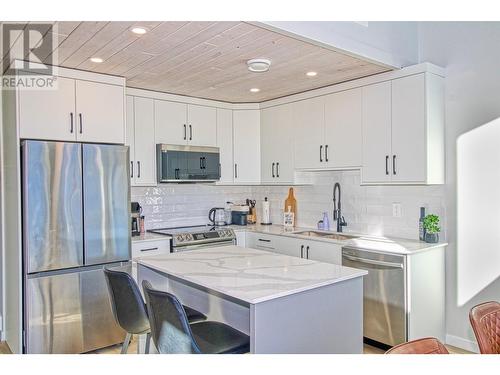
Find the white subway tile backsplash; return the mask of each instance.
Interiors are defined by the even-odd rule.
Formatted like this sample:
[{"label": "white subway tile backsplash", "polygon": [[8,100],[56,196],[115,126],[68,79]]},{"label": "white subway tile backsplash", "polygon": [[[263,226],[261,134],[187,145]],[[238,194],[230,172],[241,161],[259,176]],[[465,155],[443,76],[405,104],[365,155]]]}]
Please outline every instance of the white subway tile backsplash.
[{"label": "white subway tile backsplash", "polygon": [[[318,220],[322,219],[322,212],[328,212],[331,228],[336,228],[332,217],[333,205],[333,186],[335,182],[340,182],[342,190],[342,211],[348,226],[343,230],[378,235],[383,235],[417,239],[418,235],[418,221],[421,206],[426,207],[426,212],[439,215],[442,221],[441,226],[444,231],[446,218],[445,205],[445,185],[427,186],[360,186],[360,171],[324,171],[311,173],[313,184],[293,187],[297,201],[297,226],[316,227]],[[257,199],[257,209],[258,221],[261,217],[261,203],[267,196],[271,206],[271,218],[274,223],[281,224],[285,200],[288,194],[289,186],[219,186],[211,184],[181,184],[153,187],[132,187],[132,201],[138,201],[143,207],[147,229],[172,226],[203,224],[208,222],[208,210],[213,207],[223,207],[226,201],[244,203],[246,198]],[[395,201],[401,203],[402,217],[392,217],[392,205]],[[441,233],[441,238],[446,239],[446,233]]]}]

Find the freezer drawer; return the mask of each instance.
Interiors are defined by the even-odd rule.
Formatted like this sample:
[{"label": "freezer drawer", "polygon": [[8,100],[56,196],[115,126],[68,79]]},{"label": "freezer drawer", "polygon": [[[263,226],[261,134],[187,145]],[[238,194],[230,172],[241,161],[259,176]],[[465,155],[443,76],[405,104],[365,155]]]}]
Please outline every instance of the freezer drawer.
[{"label": "freezer drawer", "polygon": [[26,353],[81,353],[123,342],[125,333],[114,321],[102,266],[90,268],[82,268],[75,272],[58,273],[54,272],[44,276],[28,276],[26,281],[25,302],[25,329],[27,333]]},{"label": "freezer drawer", "polygon": [[368,275],[363,278],[363,285],[364,301],[363,305],[364,329],[364,337],[374,340],[387,345],[393,346],[407,341],[406,283],[406,278],[405,274],[406,264],[405,256],[389,254],[385,254],[353,248],[346,247],[342,248],[342,265],[349,267],[361,269],[368,271]]},{"label": "freezer drawer", "polygon": [[82,182],[81,173],[81,145],[72,143],[33,141],[25,141],[22,146],[23,188],[23,235],[25,258],[25,266],[28,273],[83,266]]},{"label": "freezer drawer", "polygon": [[130,201],[129,172],[128,168],[129,162],[128,147],[111,145],[83,144],[83,182],[84,216],[84,261],[86,265],[101,264],[119,261],[129,260],[131,252],[130,235]]}]

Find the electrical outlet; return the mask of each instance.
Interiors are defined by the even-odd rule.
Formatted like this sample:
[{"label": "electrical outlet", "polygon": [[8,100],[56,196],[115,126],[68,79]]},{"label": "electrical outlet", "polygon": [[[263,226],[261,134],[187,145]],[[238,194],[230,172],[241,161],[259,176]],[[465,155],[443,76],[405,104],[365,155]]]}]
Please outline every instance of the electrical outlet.
[{"label": "electrical outlet", "polygon": [[402,216],[402,210],[401,203],[392,203],[393,218],[394,217],[398,217],[398,218]]}]

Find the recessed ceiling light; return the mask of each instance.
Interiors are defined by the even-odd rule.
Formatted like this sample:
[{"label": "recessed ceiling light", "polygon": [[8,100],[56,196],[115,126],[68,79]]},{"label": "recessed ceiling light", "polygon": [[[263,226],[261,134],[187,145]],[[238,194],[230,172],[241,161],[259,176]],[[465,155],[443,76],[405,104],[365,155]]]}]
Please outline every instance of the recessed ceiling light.
[{"label": "recessed ceiling light", "polygon": [[143,34],[147,33],[147,29],[143,27],[135,27],[131,28],[131,30],[133,33],[140,35],[144,35]]},{"label": "recessed ceiling light", "polygon": [[271,61],[267,59],[257,58],[259,59],[252,59],[247,61],[247,66],[249,71],[254,72],[265,72],[269,70],[271,63]]},{"label": "recessed ceiling light", "polygon": [[251,88],[249,91],[253,93],[256,93],[260,91],[260,89],[258,88]]},{"label": "recessed ceiling light", "polygon": [[317,74],[318,73],[314,71],[310,71],[306,73],[307,76],[312,77],[316,76]]},{"label": "recessed ceiling light", "polygon": [[97,57],[94,57],[90,58],[90,61],[96,63],[102,63],[104,60],[101,58]]}]

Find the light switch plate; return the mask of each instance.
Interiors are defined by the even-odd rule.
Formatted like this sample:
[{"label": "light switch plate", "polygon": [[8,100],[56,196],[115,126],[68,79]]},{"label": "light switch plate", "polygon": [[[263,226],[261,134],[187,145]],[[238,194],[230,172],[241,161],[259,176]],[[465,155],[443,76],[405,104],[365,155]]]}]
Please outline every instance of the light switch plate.
[{"label": "light switch plate", "polygon": [[398,218],[402,216],[402,210],[401,203],[400,203],[394,202],[396,203],[392,203],[393,218],[394,217],[398,217]]}]

